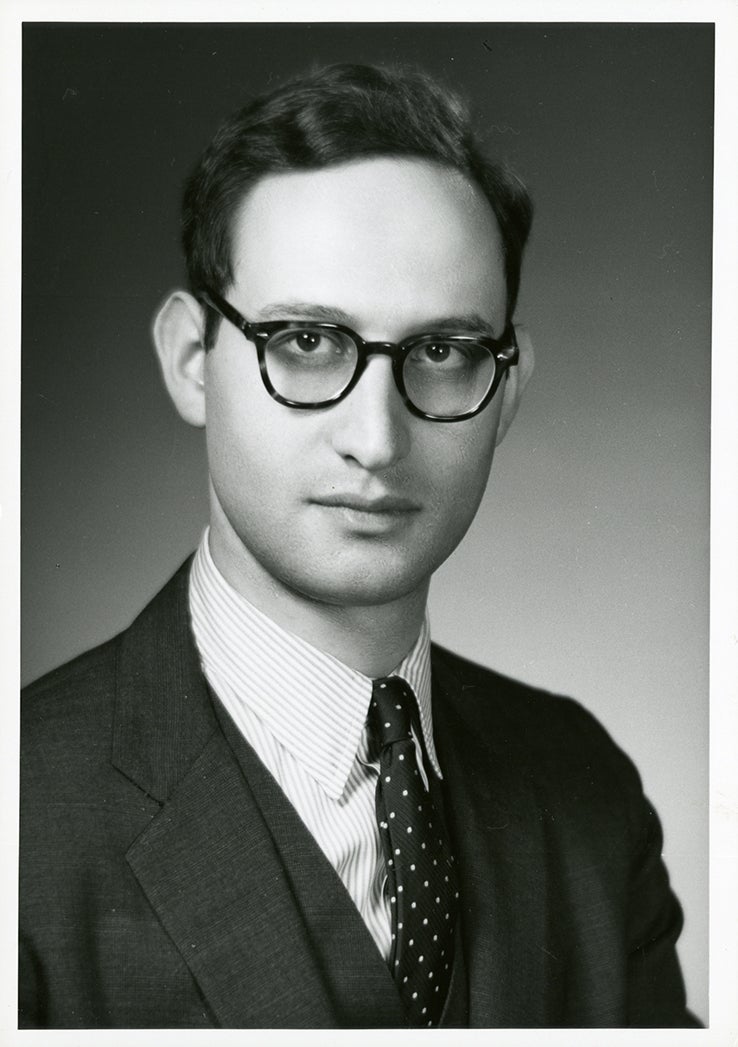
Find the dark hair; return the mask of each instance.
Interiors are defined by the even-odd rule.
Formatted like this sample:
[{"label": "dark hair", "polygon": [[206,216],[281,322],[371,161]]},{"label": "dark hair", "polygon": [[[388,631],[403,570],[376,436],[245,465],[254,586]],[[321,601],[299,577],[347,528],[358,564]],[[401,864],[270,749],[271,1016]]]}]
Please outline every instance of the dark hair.
[{"label": "dark hair", "polygon": [[[191,292],[196,295],[207,287],[224,294],[232,281],[231,231],[234,215],[249,189],[262,177],[278,172],[318,169],[356,159],[374,156],[419,157],[458,169],[480,187],[496,215],[503,241],[507,299],[507,320],[512,318],[518,293],[523,249],[531,227],[532,205],[527,191],[515,174],[485,158],[464,103],[430,77],[418,71],[338,63],[293,80],[248,103],[221,126],[186,183],[183,201],[183,243]],[[211,346],[217,328],[218,317],[209,309],[204,344]]]}]

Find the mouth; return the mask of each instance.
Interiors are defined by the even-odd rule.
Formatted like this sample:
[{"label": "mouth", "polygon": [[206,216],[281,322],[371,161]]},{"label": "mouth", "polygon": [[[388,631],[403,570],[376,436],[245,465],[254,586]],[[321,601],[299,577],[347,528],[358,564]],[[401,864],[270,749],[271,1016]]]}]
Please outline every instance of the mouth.
[{"label": "mouth", "polygon": [[374,497],[367,496],[351,493],[332,493],[314,499],[316,504],[332,508],[342,508],[369,514],[397,514],[417,512],[421,506],[404,496],[386,494]]},{"label": "mouth", "polygon": [[381,533],[392,530],[408,522],[421,508],[417,503],[403,496],[386,494],[374,497],[370,497],[353,493],[332,493],[314,499],[313,504],[332,513],[352,530],[375,533]]}]

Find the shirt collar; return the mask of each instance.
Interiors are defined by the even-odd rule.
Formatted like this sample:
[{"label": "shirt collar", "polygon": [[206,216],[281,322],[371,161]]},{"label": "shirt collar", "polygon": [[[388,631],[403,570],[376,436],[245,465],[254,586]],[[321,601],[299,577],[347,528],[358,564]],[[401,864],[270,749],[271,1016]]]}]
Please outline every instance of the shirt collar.
[{"label": "shirt collar", "polygon": [[[190,581],[190,608],[194,633],[205,675],[222,699],[222,689],[256,715],[271,734],[335,800],[342,795],[364,731],[372,689],[372,680],[278,625],[231,587],[217,568],[210,554],[207,529],[193,560]],[[436,776],[442,777],[433,740],[430,671],[430,636],[427,616],[416,642],[391,675],[403,676],[416,694],[426,750]]]}]

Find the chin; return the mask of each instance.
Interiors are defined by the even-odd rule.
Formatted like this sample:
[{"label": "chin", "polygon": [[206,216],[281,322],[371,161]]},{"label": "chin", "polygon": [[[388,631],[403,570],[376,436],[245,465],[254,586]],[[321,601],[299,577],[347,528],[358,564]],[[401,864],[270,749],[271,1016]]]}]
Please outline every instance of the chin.
[{"label": "chin", "polygon": [[308,600],[338,607],[380,606],[396,602],[408,597],[427,587],[429,572],[401,572],[397,570],[357,569],[350,571],[339,571],[334,566],[317,576],[285,578],[285,583],[296,592]]}]

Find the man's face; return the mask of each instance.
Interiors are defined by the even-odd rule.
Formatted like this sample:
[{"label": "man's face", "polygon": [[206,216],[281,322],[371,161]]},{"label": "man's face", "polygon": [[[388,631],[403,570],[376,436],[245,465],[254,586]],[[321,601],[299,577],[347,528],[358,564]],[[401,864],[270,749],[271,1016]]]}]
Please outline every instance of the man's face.
[{"label": "man's face", "polygon": [[[275,403],[261,382],[256,350],[232,324],[222,321],[205,369],[207,443],[212,489],[211,545],[230,578],[239,577],[246,593],[266,584],[272,593],[287,590],[324,603],[345,606],[385,604],[425,590],[431,575],[455,548],[471,523],[483,494],[492,461],[503,391],[475,418],[450,424],[413,417],[398,395],[388,356],[372,356],[356,388],[339,404],[316,410],[298,410]],[[505,285],[501,240],[496,220],[481,192],[457,172],[417,160],[377,158],[321,170],[266,177],[248,194],[235,222],[233,245],[234,280],[225,297],[250,321],[273,319],[331,319],[348,325],[367,340],[394,341],[434,329],[454,318],[476,317],[471,328],[500,336],[505,322]]]}]

